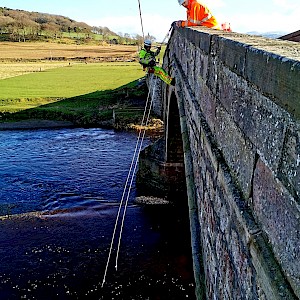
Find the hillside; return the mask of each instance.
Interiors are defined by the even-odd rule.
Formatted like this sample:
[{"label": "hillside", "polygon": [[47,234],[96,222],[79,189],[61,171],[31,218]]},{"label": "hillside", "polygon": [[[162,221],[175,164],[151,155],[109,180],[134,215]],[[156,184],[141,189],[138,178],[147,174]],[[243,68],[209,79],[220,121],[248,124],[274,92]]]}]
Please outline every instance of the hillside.
[{"label": "hillside", "polygon": [[99,39],[100,39],[109,40],[112,36],[116,39],[119,36],[106,27],[93,27],[83,22],[76,21],[64,16],[50,14],[37,12],[32,12],[21,10],[16,10],[4,7],[0,7],[0,41],[25,41],[30,40],[55,39],[64,37],[86,39],[94,39],[97,34]]}]

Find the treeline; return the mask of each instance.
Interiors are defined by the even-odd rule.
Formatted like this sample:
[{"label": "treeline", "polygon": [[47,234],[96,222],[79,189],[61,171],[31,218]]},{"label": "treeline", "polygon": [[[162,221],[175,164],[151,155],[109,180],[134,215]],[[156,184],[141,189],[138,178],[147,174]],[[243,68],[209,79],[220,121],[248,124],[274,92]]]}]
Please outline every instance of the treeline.
[{"label": "treeline", "polygon": [[0,37],[2,41],[31,41],[45,39],[56,39],[69,38],[86,41],[93,40],[100,40],[111,43],[118,44],[138,44],[142,42],[142,37],[138,35],[132,36],[126,33],[125,34],[112,32],[108,27],[100,27],[90,26],[83,22],[78,22],[67,17],[44,13],[24,11],[25,10],[16,10],[4,7],[0,7]]}]

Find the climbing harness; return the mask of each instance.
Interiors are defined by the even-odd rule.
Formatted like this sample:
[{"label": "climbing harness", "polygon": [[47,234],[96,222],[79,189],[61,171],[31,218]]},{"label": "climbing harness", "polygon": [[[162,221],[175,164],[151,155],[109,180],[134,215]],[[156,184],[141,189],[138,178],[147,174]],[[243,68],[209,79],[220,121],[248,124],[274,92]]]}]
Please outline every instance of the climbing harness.
[{"label": "climbing harness", "polygon": [[[139,155],[141,151],[146,131],[146,127],[148,124],[151,110],[153,102],[154,95],[156,87],[156,79],[153,87],[153,91],[150,103],[149,105],[149,100],[151,91],[149,90],[146,102],[143,116],[140,129],[131,163],[126,180],[123,192],[115,222],[114,229],[111,241],[108,257],[103,278],[102,287],[104,286],[106,279],[109,264],[111,259],[112,251],[117,232],[118,224],[120,223],[120,219],[122,208],[123,208],[122,218],[121,223],[119,226],[120,228],[117,249],[115,264],[115,268],[117,271],[120,247],[122,236],[124,224],[128,203],[133,182],[135,173],[137,168]],[[126,199],[124,198],[126,194]],[[142,129],[144,126],[144,130]]]}]

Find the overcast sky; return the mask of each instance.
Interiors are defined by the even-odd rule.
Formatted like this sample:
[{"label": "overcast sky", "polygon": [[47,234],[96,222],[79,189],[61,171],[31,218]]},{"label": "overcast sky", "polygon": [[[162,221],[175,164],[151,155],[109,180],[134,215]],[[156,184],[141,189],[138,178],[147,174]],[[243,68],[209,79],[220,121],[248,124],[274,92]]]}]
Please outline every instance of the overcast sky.
[{"label": "overcast sky", "polygon": [[[111,1],[105,0],[38,0],[1,0],[0,6],[14,9],[18,9],[62,15],[68,17],[77,21],[81,21],[93,26],[105,26],[117,33],[142,34],[138,5],[138,0],[115,0]],[[225,21],[230,22],[234,32],[244,33],[256,31],[261,33],[266,32],[278,32],[289,33],[300,30],[300,0],[205,0],[211,11],[221,23]],[[162,40],[168,31],[173,20],[186,19],[186,12],[185,8],[179,5],[177,0],[140,0],[145,34],[149,33],[157,38],[158,41]]]}]

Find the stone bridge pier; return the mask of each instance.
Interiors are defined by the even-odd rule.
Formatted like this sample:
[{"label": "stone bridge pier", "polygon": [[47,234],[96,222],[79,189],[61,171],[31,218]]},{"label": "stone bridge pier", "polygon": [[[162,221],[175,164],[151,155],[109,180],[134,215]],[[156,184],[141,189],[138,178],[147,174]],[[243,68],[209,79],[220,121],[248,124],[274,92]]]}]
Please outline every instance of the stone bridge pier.
[{"label": "stone bridge pier", "polygon": [[154,77],[149,78],[149,89],[154,92],[154,110],[164,121],[165,126],[164,137],[143,151],[140,156],[137,186],[140,193],[167,198],[180,205],[187,205],[189,209],[191,240],[191,251],[193,258],[197,299],[300,299],[300,44],[286,41],[266,39],[262,37],[220,32],[199,27],[174,29],[168,44],[164,59],[164,66],[176,79],[175,87],[167,86]]}]

